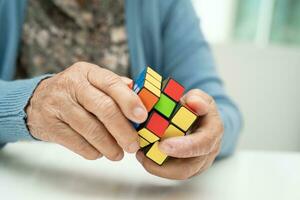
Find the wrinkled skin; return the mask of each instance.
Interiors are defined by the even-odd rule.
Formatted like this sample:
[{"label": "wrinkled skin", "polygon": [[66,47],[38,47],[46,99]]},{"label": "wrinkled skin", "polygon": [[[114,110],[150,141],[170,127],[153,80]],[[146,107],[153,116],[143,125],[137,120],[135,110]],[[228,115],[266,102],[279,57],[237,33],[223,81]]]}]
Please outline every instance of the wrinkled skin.
[{"label": "wrinkled skin", "polygon": [[159,148],[168,155],[174,157],[163,165],[159,166],[147,158],[139,150],[138,135],[127,119],[139,123],[146,121],[147,111],[139,98],[128,86],[132,80],[117,75],[110,71],[90,63],[78,62],[61,72],[40,82],[35,91],[26,109],[27,115],[27,125],[32,136],[40,140],[56,143],[62,145],[87,159],[93,160],[103,156],[115,162],[122,159],[125,151],[131,153],[137,152],[136,157],[146,170],[152,174],[169,179],[187,179],[201,173],[210,167],[220,150],[220,143],[223,132],[223,125],[213,98],[198,89],[191,90],[181,99],[182,103],[186,104],[201,116],[197,129],[191,135],[166,139],[160,143]]},{"label": "wrinkled skin", "polygon": [[191,90],[181,99],[182,103],[186,104],[196,112],[201,118],[197,128],[192,134],[182,137],[169,138],[163,141],[159,144],[159,148],[168,155],[173,157],[161,166],[158,165],[146,158],[140,150],[136,155],[138,160],[149,173],[162,177],[172,179],[183,180],[188,179],[203,172],[210,167],[218,154],[220,150],[220,144],[224,129],[217,107],[212,97],[197,89]]},{"label": "wrinkled skin", "polygon": [[83,62],[79,62],[60,73],[42,81],[36,89],[27,108],[27,122],[31,135],[40,140],[52,142],[60,144],[64,146],[87,159],[97,159],[103,155],[111,160],[121,160],[124,154],[123,150],[131,153],[135,152],[139,149],[137,133],[127,119],[137,122],[143,122],[147,117],[147,112],[143,104],[139,98],[128,86],[123,78],[107,70],[95,65]]}]

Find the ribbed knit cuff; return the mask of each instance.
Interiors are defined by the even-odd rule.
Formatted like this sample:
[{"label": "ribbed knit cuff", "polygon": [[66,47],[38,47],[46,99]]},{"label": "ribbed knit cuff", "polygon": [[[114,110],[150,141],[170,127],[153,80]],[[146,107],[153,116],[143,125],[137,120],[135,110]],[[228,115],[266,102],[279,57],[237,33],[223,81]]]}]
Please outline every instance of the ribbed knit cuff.
[{"label": "ribbed knit cuff", "polygon": [[34,140],[29,131],[26,124],[26,119],[27,115],[26,114],[25,109],[35,89],[41,80],[53,76],[50,74],[45,75],[41,76],[31,79],[21,80],[6,82],[1,82],[0,86],[0,90],[2,94],[0,94],[0,144],[25,140]]}]

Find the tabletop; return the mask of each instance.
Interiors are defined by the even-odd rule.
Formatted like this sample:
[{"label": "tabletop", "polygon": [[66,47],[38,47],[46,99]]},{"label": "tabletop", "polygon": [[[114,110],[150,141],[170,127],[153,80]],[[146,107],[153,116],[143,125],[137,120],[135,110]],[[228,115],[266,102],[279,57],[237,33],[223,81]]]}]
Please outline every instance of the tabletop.
[{"label": "tabletop", "polygon": [[58,200],[59,199],[69,200],[84,199],[138,199],[173,200],[182,199],[186,200],[193,199],[209,200],[262,199],[283,200],[281,199],[300,200],[300,153],[293,152],[239,151],[232,157],[216,162],[211,169],[199,176],[186,181],[171,181],[148,174],[136,160],[134,155],[127,154],[121,162],[112,162],[102,158],[95,161],[88,161],[57,145],[39,142],[33,143],[24,143],[10,144],[0,151],[0,199]]}]

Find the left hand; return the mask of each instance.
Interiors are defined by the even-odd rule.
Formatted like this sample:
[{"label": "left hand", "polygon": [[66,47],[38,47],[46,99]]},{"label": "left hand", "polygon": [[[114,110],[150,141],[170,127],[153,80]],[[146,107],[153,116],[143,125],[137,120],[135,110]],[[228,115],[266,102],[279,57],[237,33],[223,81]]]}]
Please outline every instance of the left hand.
[{"label": "left hand", "polygon": [[220,150],[220,144],[224,129],[223,124],[216,105],[212,97],[202,91],[197,89],[193,89],[186,94],[182,99],[182,103],[186,104],[200,116],[199,124],[195,131],[191,134],[183,137],[177,137],[169,138],[160,142],[159,147],[161,151],[172,157],[161,166],[158,165],[149,159],[140,151],[137,152],[136,157],[143,166],[149,173],[162,177],[172,179],[183,180],[192,177],[201,173],[211,166]]}]

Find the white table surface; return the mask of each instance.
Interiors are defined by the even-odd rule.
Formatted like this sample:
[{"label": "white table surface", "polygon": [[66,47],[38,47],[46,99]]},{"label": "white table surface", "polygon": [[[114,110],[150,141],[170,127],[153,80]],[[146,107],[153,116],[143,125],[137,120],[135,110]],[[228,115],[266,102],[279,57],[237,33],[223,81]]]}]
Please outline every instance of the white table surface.
[{"label": "white table surface", "polygon": [[247,199],[255,200],[259,199],[268,200],[300,200],[300,153],[281,152],[241,151],[231,158],[217,162],[211,169],[200,176],[188,181],[171,181],[153,176],[147,173],[135,159],[134,155],[128,155],[120,162],[112,162],[102,159],[95,161],[87,161],[57,145],[42,143],[19,143],[6,146],[0,153],[0,199],[56,200],[61,199],[67,200],[86,199],[128,199],[183,200],[193,199],[202,200],[242,200]]}]

